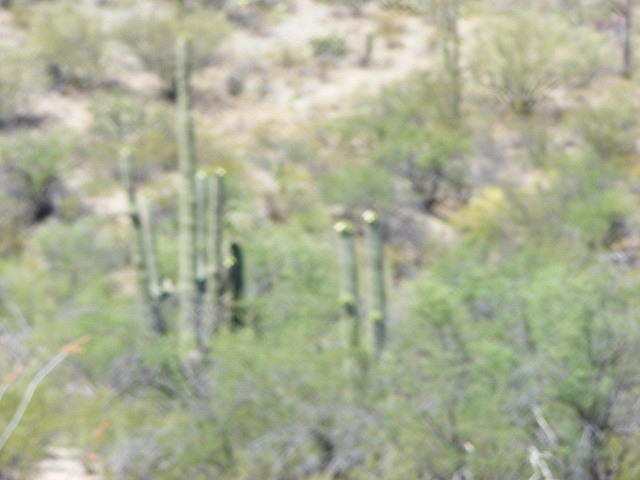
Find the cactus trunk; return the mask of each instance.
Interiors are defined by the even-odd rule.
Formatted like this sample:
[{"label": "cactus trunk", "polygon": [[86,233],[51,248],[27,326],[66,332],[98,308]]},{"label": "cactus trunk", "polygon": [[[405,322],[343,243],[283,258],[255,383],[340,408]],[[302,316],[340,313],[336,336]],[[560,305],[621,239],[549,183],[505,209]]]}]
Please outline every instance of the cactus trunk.
[{"label": "cactus trunk", "polygon": [[374,350],[377,356],[381,354],[384,348],[386,342],[387,328],[386,322],[387,316],[385,276],[384,263],[384,245],[382,237],[381,223],[376,213],[372,211],[367,211],[363,214],[363,218],[367,226],[366,231],[368,250],[370,299],[369,297],[369,318],[373,327],[374,339]]},{"label": "cactus trunk", "polygon": [[339,236],[339,245],[341,265],[341,284],[340,303],[343,311],[344,319],[347,323],[348,337],[348,344],[355,349],[359,349],[361,342],[361,326],[359,301],[358,268],[354,237],[351,225],[347,222],[340,222],[334,227]]},{"label": "cactus trunk", "polygon": [[196,158],[194,148],[194,133],[191,106],[190,75],[190,42],[184,38],[180,38],[177,43],[176,54],[176,73],[178,110],[177,115],[177,132],[180,182],[179,203],[179,286],[180,308],[180,349],[183,354],[189,354],[200,343],[199,336],[200,331],[198,315],[197,272],[197,252],[196,239],[197,235],[196,214],[197,209],[195,191]]}]

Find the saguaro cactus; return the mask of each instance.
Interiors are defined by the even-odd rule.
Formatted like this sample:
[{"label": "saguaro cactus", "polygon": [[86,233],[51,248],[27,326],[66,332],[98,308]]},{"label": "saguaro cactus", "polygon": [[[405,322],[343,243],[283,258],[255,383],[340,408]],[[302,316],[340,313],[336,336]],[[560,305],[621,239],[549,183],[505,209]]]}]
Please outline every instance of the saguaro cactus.
[{"label": "saguaro cactus", "polygon": [[[176,128],[178,143],[179,190],[179,274],[178,293],[180,309],[179,324],[180,354],[187,355],[197,349],[201,354],[207,354],[209,335],[225,322],[225,296],[230,295],[230,324],[233,329],[244,325],[244,261],[241,246],[235,242],[231,247],[232,266],[227,270],[224,261],[224,221],[226,197],[225,172],[220,168],[213,177],[197,170],[191,102],[189,41],[180,37],[176,46],[177,121]],[[133,257],[138,271],[139,288],[145,308],[152,320],[154,332],[164,333],[168,330],[160,306],[171,287],[168,280],[161,284],[157,264],[156,245],[149,208],[146,202],[137,198],[133,184],[129,156],[124,156],[122,160],[125,184],[131,217],[135,233]]]},{"label": "saguaro cactus", "polygon": [[120,165],[122,178],[127,196],[128,206],[128,213],[133,228],[134,238],[132,246],[132,256],[135,268],[138,287],[137,288],[144,317],[148,319],[153,332],[160,335],[167,333],[168,328],[161,308],[161,296],[155,252],[155,244],[146,203],[137,194],[134,183],[131,166],[131,153],[124,148],[120,154]]},{"label": "saguaro cactus", "polygon": [[381,225],[378,215],[370,209],[363,213],[362,218],[367,226],[366,233],[368,248],[369,276],[369,318],[373,327],[374,337],[374,350],[378,356],[384,348],[386,340],[386,295],[384,261],[384,245],[382,237]]},{"label": "saguaro cactus", "polygon": [[359,349],[361,341],[361,325],[359,299],[359,291],[358,266],[352,225],[346,221],[340,221],[334,227],[339,237],[339,245],[341,265],[341,291],[339,300],[343,311],[344,318],[349,324],[348,342],[352,348]]},{"label": "saguaro cactus", "polygon": [[180,315],[180,347],[184,354],[196,347],[203,348],[202,331],[198,312],[197,273],[197,226],[196,222],[197,208],[195,175],[197,166],[194,143],[194,133],[191,106],[190,73],[190,43],[184,36],[177,40],[176,51],[176,74],[178,111],[177,116],[177,130],[180,183],[179,202],[179,279]]}]

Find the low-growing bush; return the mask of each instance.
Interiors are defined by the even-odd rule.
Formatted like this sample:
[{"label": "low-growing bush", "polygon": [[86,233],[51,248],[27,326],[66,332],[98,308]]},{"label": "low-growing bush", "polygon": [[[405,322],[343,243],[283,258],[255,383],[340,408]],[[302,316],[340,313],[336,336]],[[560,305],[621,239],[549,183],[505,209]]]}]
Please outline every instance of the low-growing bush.
[{"label": "low-growing bush", "polygon": [[103,80],[105,55],[106,37],[100,17],[83,11],[80,7],[69,4],[48,4],[38,7],[29,23],[29,37],[42,59],[46,64],[46,68],[54,87],[59,88],[66,83],[70,83],[84,87],[96,84]]},{"label": "low-growing bush", "polygon": [[633,93],[623,89],[621,94],[617,95],[601,104],[593,106],[584,106],[575,113],[575,123],[577,132],[587,144],[600,156],[605,160],[626,156],[634,152],[637,135],[638,124],[637,119],[639,111],[637,104],[633,100]]},{"label": "low-growing bush", "polygon": [[312,48],[314,56],[320,58],[338,58],[346,55],[347,51],[346,41],[343,37],[334,33],[327,35],[310,39],[310,44]]},{"label": "low-growing bush", "polygon": [[0,92],[0,127],[9,124],[18,117],[28,113],[26,108],[29,100],[39,89],[42,85],[42,73],[38,71],[39,66],[33,52],[15,48],[3,47],[0,51]]},{"label": "low-growing bush", "polygon": [[63,180],[72,166],[73,154],[72,137],[66,132],[60,131],[42,132],[25,132],[7,137],[0,142],[0,177],[6,195],[13,199],[25,216],[24,221],[28,223],[39,222],[59,212],[60,203],[64,193]]}]

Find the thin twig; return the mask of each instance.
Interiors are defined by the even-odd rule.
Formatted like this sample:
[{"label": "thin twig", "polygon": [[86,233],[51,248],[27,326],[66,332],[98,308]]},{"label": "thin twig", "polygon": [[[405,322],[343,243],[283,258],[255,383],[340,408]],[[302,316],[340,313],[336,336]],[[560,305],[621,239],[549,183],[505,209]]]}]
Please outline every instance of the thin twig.
[{"label": "thin twig", "polygon": [[82,345],[88,341],[88,336],[81,339],[70,343],[64,346],[59,353],[52,358],[35,376],[30,382],[16,411],[10,422],[0,436],[0,453],[21,421],[40,383],[52,372],[70,355],[77,353],[81,350]]}]

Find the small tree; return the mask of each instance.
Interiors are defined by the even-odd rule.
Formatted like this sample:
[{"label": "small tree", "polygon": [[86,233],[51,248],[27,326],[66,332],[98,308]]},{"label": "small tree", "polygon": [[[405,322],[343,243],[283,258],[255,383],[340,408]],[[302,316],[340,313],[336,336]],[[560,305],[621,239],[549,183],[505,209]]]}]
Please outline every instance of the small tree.
[{"label": "small tree", "polygon": [[215,57],[217,47],[230,30],[230,26],[222,14],[208,11],[199,11],[195,13],[186,13],[178,17],[173,16],[167,13],[152,13],[142,16],[134,17],[121,26],[117,35],[135,54],[139,59],[144,67],[159,77],[163,83],[165,90],[165,96],[173,100],[176,96],[174,43],[179,34],[184,33],[189,35],[192,44],[191,67],[194,72],[211,64]]},{"label": "small tree", "polygon": [[472,69],[476,82],[490,92],[517,114],[524,116],[531,115],[548,94],[553,90],[560,87],[572,87],[588,79],[598,67],[600,41],[586,30],[574,26],[562,17],[528,11],[521,11],[508,16],[503,16],[483,26],[481,31],[477,31],[478,38],[472,54]]}]

